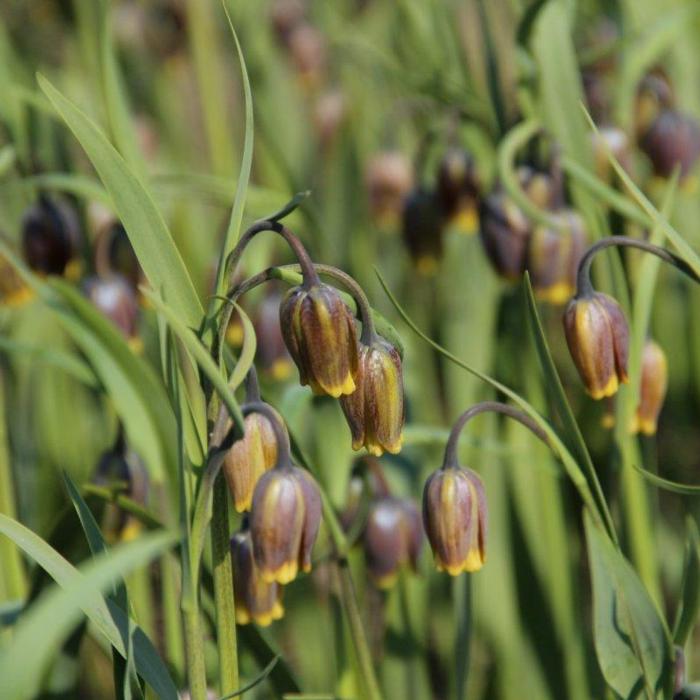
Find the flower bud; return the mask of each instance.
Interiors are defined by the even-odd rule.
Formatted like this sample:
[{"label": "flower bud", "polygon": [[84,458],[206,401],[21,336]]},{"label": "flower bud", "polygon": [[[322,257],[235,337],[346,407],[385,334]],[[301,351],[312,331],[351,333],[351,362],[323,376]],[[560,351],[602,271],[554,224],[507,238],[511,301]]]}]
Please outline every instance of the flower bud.
[{"label": "flower bud", "polygon": [[317,28],[306,22],[302,22],[294,28],[288,38],[288,49],[293,63],[298,73],[303,87],[311,88],[321,84],[327,65],[327,48],[324,36]]},{"label": "flower bud", "polygon": [[693,168],[700,156],[700,127],[695,119],[672,109],[666,109],[661,112],[641,139],[640,147],[649,158],[656,175],[665,178],[670,177],[676,165],[680,165],[680,174],[682,178],[686,177]]},{"label": "flower bud", "polygon": [[412,192],[405,201],[402,219],[403,231],[403,240],[419,272],[426,275],[435,273],[442,255],[444,223],[437,198],[434,193],[420,186]]},{"label": "flower bud", "polygon": [[304,4],[301,0],[275,0],[270,9],[270,19],[272,27],[277,36],[278,40],[283,44],[287,45],[292,32],[301,24],[305,21],[306,15],[306,10]]},{"label": "flower bud", "polygon": [[635,132],[638,140],[646,133],[650,126],[662,111],[671,108],[675,101],[672,86],[667,75],[662,70],[654,70],[648,74],[641,80],[637,90],[635,106]]},{"label": "flower bud", "polygon": [[404,416],[403,376],[400,356],[394,347],[382,339],[378,339],[369,346],[360,345],[358,372],[355,378],[356,390],[351,394],[342,396],[340,400],[341,407],[352,432],[352,446],[355,451],[365,446],[370,454],[379,456],[385,451],[396,454],[401,450]]},{"label": "flower bud", "polygon": [[336,290],[326,284],[315,284],[309,288],[302,286],[294,287],[287,293],[280,306],[280,324],[285,343],[299,371],[301,384],[310,385],[315,394],[327,394],[335,398],[355,391],[355,378],[358,368],[358,344],[354,318]]},{"label": "flower bud", "polygon": [[596,170],[599,177],[604,180],[609,180],[611,168],[608,153],[612,154],[625,170],[629,172],[631,168],[629,145],[629,139],[627,135],[622,129],[612,126],[601,126],[598,131],[591,134]]},{"label": "flower bud", "polygon": [[123,277],[119,275],[112,275],[106,278],[95,276],[85,281],[83,288],[85,294],[99,311],[113,323],[124,335],[128,339],[136,338],[137,333],[138,311],[138,303],[133,290]]},{"label": "flower bud", "polygon": [[368,196],[370,212],[375,222],[381,227],[394,228],[400,220],[404,200],[412,188],[414,179],[413,168],[410,160],[402,153],[398,151],[385,151],[374,156],[369,163],[366,171],[365,180]]},{"label": "flower bud", "polygon": [[423,495],[423,522],[435,559],[438,570],[443,570],[454,576],[464,571],[471,572],[477,571],[484,565],[486,556],[487,518],[487,509],[484,489],[480,478],[474,471],[457,467],[443,467],[432,474],[426,482]]},{"label": "flower bud", "polygon": [[520,208],[499,188],[486,198],[480,206],[480,237],[486,253],[497,273],[503,277],[512,280],[519,279],[524,270],[527,247],[531,230],[530,223]]},{"label": "flower bud", "polygon": [[251,532],[255,561],[263,581],[287,584],[295,578],[299,569],[305,572],[311,571],[311,552],[318,533],[321,515],[321,499],[316,483],[306,471],[288,464],[267,472],[259,480],[254,492],[251,515]]},{"label": "flower bud", "polygon": [[477,200],[480,188],[473,158],[468,152],[460,148],[451,148],[443,157],[439,165],[437,177],[437,195],[443,211],[448,218],[458,228],[466,233],[474,233],[477,229]]},{"label": "flower bud", "polygon": [[628,382],[627,369],[629,342],[629,328],[623,312],[617,302],[608,295],[598,292],[592,292],[580,297],[576,297],[569,302],[564,315],[564,326],[567,343],[574,362],[589,394],[595,399],[615,395],[620,383]]},{"label": "flower bud", "polygon": [[656,434],[658,417],[664,402],[667,388],[667,362],[665,353],[660,346],[651,339],[647,339],[643,347],[641,365],[640,399],[633,422],[632,432],[640,432],[645,435],[652,435]]},{"label": "flower bud", "polygon": [[22,219],[22,251],[27,264],[32,270],[41,274],[63,274],[78,248],[79,228],[78,220],[74,210],[64,202],[42,196],[37,203],[29,207],[25,212]]},{"label": "flower bud", "polygon": [[368,571],[377,588],[385,589],[390,588],[396,581],[400,568],[407,565],[416,570],[422,539],[422,531],[419,513],[414,503],[410,500],[391,497],[387,497],[375,500],[370,507],[363,537],[363,544]]},{"label": "flower bud", "polygon": [[545,226],[536,226],[531,235],[528,247],[527,266],[534,291],[538,299],[560,306],[571,297],[575,291],[575,283],[578,264],[583,254],[586,241],[583,221],[574,210],[565,209],[556,212],[555,216],[566,225],[560,229],[555,229]]},{"label": "flower bud", "polygon": [[275,465],[277,458],[278,448],[273,429],[268,418],[260,413],[251,413],[244,418],[245,432],[244,436],[235,442],[228,451],[224,461],[223,470],[236,510],[242,512],[250,510],[255,487],[261,476]]},{"label": "flower bud", "polygon": [[233,562],[233,577],[236,623],[243,625],[253,622],[262,626],[268,626],[271,622],[282,618],[284,614],[284,609],[281,602],[282,594],[282,589],[280,585],[274,582],[270,583],[263,580],[256,566],[253,554],[253,547],[249,530],[245,530],[234,535],[231,539],[231,551]]},{"label": "flower bud", "polygon": [[[125,451],[122,446],[103,453],[97,465],[93,478],[95,484],[109,488],[127,496],[141,505],[146,505],[149,489],[149,480],[145,466],[139,457],[132,451]],[[118,506],[109,502],[105,507],[102,528],[108,541],[130,541],[136,538],[141,530],[141,522]]]},{"label": "flower bud", "polygon": [[253,323],[257,340],[257,353],[256,358],[260,363],[261,367],[274,379],[279,381],[287,379],[293,370],[293,363],[285,344],[280,327],[279,314],[281,295],[275,292],[264,297],[259,304],[253,319]]},{"label": "flower bud", "polygon": [[339,88],[325,92],[319,96],[315,103],[313,113],[314,130],[323,149],[328,149],[335,140],[347,115],[347,106],[345,96]]},{"label": "flower bud", "polygon": [[98,272],[105,276],[109,273],[117,273],[127,280],[135,291],[144,278],[140,264],[125,229],[121,223],[112,219],[101,226],[95,242],[95,265]]}]

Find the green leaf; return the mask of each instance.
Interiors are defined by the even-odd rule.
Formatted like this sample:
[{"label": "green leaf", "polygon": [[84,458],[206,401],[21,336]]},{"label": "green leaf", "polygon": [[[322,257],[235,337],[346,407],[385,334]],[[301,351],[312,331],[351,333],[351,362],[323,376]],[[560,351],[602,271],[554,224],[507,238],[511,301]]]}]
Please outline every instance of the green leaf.
[{"label": "green leaf", "polygon": [[640,473],[647,481],[661,489],[683,495],[696,496],[700,495],[700,485],[695,485],[685,484],[666,479],[643,468],[633,465],[636,471]]},{"label": "green leaf", "polygon": [[124,424],[129,441],[142,458],[155,482],[162,482],[167,471],[174,465],[175,421],[166,393],[152,368],[129,348],[120,332],[83,296],[64,280],[54,279],[44,286],[57,293],[64,304],[52,304],[67,330],[86,356],[113,401],[117,412]]},{"label": "green leaf", "polygon": [[673,652],[668,631],[654,604],[633,568],[602,531],[594,524],[586,512],[584,519],[593,594],[594,641],[599,664],[605,680],[614,691],[623,698],[645,697],[652,700],[666,684],[672,668]]},{"label": "green leaf", "polygon": [[113,601],[105,601],[100,591],[108,588],[120,576],[148,562],[175,542],[177,537],[170,533],[147,535],[136,541],[115,549],[109,556],[102,555],[81,570],[75,568],[41,538],[17,521],[0,514],[0,532],[8,537],[31,557],[55,580],[60,588],[52,590],[23,614],[11,646],[5,647],[0,658],[0,676],[3,680],[3,697],[9,699],[31,697],[41,679],[41,673],[46,663],[79,619],[81,609],[95,626],[124,657],[125,651],[120,630],[134,624],[133,640],[136,668],[138,672],[162,699],[177,700],[177,691],[162,661],[148,639]]},{"label": "green leaf", "polygon": [[39,85],[85,150],[111,197],[118,215],[125,228],[140,263],[151,285],[160,291],[179,312],[186,324],[196,328],[200,324],[203,310],[181,256],[162,217],[145,186],[93,122],[71,102],[67,99],[43,76],[37,75]]},{"label": "green leaf", "polygon": [[234,304],[235,309],[241,320],[243,327],[243,343],[238,360],[229,378],[229,387],[234,392],[243,382],[254,362],[257,346],[257,340],[255,330],[249,317],[245,312],[238,304]]},{"label": "green leaf", "polygon": [[215,291],[216,294],[223,294],[226,286],[226,262],[240,235],[240,230],[251,171],[253,152],[254,124],[252,94],[246,65],[241,46],[231,18],[229,0],[221,0],[235,44],[240,66],[244,92],[245,127],[243,153],[241,163],[231,215],[219,261]]},{"label": "green leaf", "polygon": [[271,221],[276,222],[281,220],[286,217],[298,208],[305,199],[310,196],[311,192],[309,189],[295,194],[294,197],[281,208],[268,216],[261,217],[261,220],[266,221]]},{"label": "green leaf", "polygon": [[686,525],[687,535],[686,540],[684,570],[681,593],[673,629],[673,639],[675,644],[682,647],[686,644],[694,626],[700,604],[700,536],[696,522],[689,515],[686,519]]},{"label": "green leaf", "polygon": [[[229,411],[232,419],[238,426],[242,435],[243,431],[243,417],[232,390],[221,374],[216,364],[207,350],[202,344],[194,331],[187,327],[182,323],[173,309],[151,290],[142,289],[143,294],[149,299],[159,313],[163,314],[168,324],[185,346],[212,384]],[[255,351],[253,346],[252,356],[254,356]],[[248,351],[247,358],[249,359],[250,351]]]},{"label": "green leaf", "polygon": [[614,525],[594,466],[587,447],[571,408],[550,352],[537,310],[537,306],[527,271],[524,277],[524,283],[526,294],[528,317],[535,342],[538,357],[544,376],[544,385],[548,395],[554,406],[579,464],[583,465],[587,480],[591,486],[599,509],[604,515],[607,530],[612,539],[616,540]]}]

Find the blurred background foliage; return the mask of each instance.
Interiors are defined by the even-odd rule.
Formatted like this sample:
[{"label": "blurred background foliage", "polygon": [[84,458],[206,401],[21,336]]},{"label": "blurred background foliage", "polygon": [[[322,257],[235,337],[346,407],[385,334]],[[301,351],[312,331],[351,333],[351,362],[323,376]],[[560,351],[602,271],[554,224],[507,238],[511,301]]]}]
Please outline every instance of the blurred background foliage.
[{"label": "blurred background foliage", "polygon": [[[491,388],[435,353],[402,326],[373,273],[376,266],[417,325],[455,355],[503,382],[549,414],[547,386],[531,339],[522,285],[498,276],[484,251],[475,210],[496,186],[517,195],[516,162],[544,171],[563,168],[565,205],[579,211],[589,242],[611,234],[647,235],[644,219],[623,214],[637,205],[602,159],[581,106],[584,102],[599,126],[620,129],[628,172],[659,208],[669,185],[638,145],[641,82],[650,74],[664,76],[679,111],[700,118],[700,9],[695,1],[356,0],[231,3],[251,82],[255,119],[254,161],[244,220],[246,224],[280,208],[296,191],[312,192],[287,221],[318,262],[337,265],[360,281],[374,305],[403,332],[407,413],[403,451],[380,461],[394,494],[418,500],[427,474],[439,466],[449,424],[472,403],[495,396]],[[100,3],[90,0],[4,0],[0,9],[0,229],[4,243],[19,252],[23,217],[41,193],[76,210],[80,240],[65,275],[73,285],[95,273],[98,237],[114,222],[110,199],[80,147],[36,85],[38,70],[101,126],[123,154],[104,77],[104,46],[113,47],[135,137],[132,163],[145,173],[202,301],[210,295],[244,143],[243,94],[240,70],[220,3],[207,0],[112,0],[105,30]],[[593,649],[589,576],[579,497],[548,450],[519,426],[482,416],[463,439],[463,462],[482,474],[488,496],[490,523],[487,566],[477,574],[452,579],[435,571],[426,545],[416,573],[406,572],[388,592],[375,589],[365,574],[361,547],[350,554],[365,622],[386,698],[608,698]],[[0,512],[16,517],[76,563],[89,554],[60,477],[64,470],[79,485],[95,482],[101,458],[118,440],[119,424],[112,399],[50,305],[17,292],[10,266],[3,266],[0,326]],[[637,465],[677,482],[696,482],[700,449],[700,292],[673,270],[658,270],[649,329],[668,357],[669,387],[656,436],[636,438],[604,425],[612,406],[587,398],[567,352],[561,327],[562,306],[540,303],[546,337],[631,560],[667,621],[676,615],[683,568],[686,515],[696,516],[694,498],[654,489],[632,469]],[[243,302],[258,331],[257,363],[266,400],[278,407],[320,471],[320,478],[338,512],[345,508],[354,459],[348,430],[337,403],[302,389],[275,333],[276,303],[258,290]],[[323,554],[329,545],[322,535],[314,572],[286,588],[284,618],[262,633],[266,644],[278,649],[304,691],[358,698],[348,640]],[[418,244],[401,230],[407,196],[435,192],[439,162],[455,147],[471,153],[479,188],[461,216],[429,222]],[[66,644],[43,683],[42,697],[112,697],[109,650],[82,626]],[[167,561],[127,576],[136,618],[160,650],[181,687],[185,682],[181,633],[167,632]],[[596,284],[626,305],[636,293],[642,257],[611,252],[595,265]],[[700,244],[697,175],[692,163],[672,197],[670,221],[696,250]],[[6,562],[17,555],[8,540],[0,539],[0,595],[4,608],[47,585],[31,565],[12,576]],[[149,488],[144,504],[163,521],[177,519],[177,487],[171,463]],[[152,306],[140,295],[136,350],[159,374],[158,322]],[[258,240],[242,261],[246,275],[291,260],[273,236]],[[242,677],[252,680],[261,670],[260,637],[241,631]],[[581,167],[615,190],[624,204],[616,207],[580,174]],[[513,128],[527,120],[535,123],[529,139],[516,143]],[[235,319],[227,337],[236,353],[243,334]],[[247,697],[277,697],[269,683],[261,683]],[[690,676],[698,663],[692,635],[686,655]],[[214,675],[216,659],[209,633],[209,672]]]}]

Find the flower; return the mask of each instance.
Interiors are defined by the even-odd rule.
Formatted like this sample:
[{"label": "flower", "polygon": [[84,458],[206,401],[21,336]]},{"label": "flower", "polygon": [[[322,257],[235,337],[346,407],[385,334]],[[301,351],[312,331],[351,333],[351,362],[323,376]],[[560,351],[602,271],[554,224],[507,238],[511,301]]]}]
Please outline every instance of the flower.
[{"label": "flower", "polygon": [[342,396],[340,401],[343,412],[351,429],[353,450],[358,450],[365,446],[370,454],[378,456],[384,452],[397,453],[401,450],[404,416],[404,399],[402,365],[399,354],[394,347],[382,339],[377,339],[368,346],[360,345],[358,372],[355,379],[356,389],[352,394]]},{"label": "flower", "polygon": [[376,500],[370,505],[363,537],[363,545],[368,571],[377,588],[385,589],[391,587],[395,582],[401,567],[408,565],[415,571],[422,541],[422,532],[419,513],[413,501],[387,496]]},{"label": "flower", "polygon": [[253,554],[253,547],[249,530],[245,529],[232,537],[230,542],[233,568],[233,577],[236,623],[243,625],[253,622],[262,626],[268,626],[271,622],[283,618],[284,610],[281,600],[282,596],[282,587],[277,583],[264,581],[257,568]]},{"label": "flower", "polygon": [[662,407],[666,393],[668,372],[666,356],[660,345],[648,338],[644,345],[642,353],[641,368],[640,400],[633,420],[632,431],[641,433],[645,435],[652,435],[656,433],[658,417]]},{"label": "flower", "polygon": [[629,328],[623,312],[617,302],[608,295],[598,292],[592,292],[576,297],[569,302],[564,315],[564,326],[567,343],[574,362],[589,394],[595,399],[614,395],[617,391],[620,383],[628,382],[627,367],[629,342]]},{"label": "flower", "polygon": [[474,471],[456,466],[443,466],[431,475],[425,485],[423,496],[423,523],[434,555],[437,568],[454,576],[464,571],[471,572],[477,571],[484,565],[486,557],[487,509],[485,494],[480,477]]},{"label": "flower", "polygon": [[260,478],[254,491],[251,514],[251,533],[255,561],[263,581],[287,584],[295,578],[299,569],[305,572],[311,571],[311,551],[317,535],[321,516],[321,500],[318,488],[312,477],[305,471],[288,463],[270,470]]},{"label": "flower", "polygon": [[582,219],[574,210],[562,209],[552,215],[566,225],[560,231],[546,226],[536,226],[530,237],[527,256],[527,266],[535,294],[540,300],[559,305],[571,297],[575,290],[577,267],[585,248],[585,231]]},{"label": "flower", "polygon": [[444,222],[438,200],[433,192],[422,187],[417,187],[405,200],[402,218],[402,230],[404,242],[419,272],[426,275],[436,272],[442,254]]},{"label": "flower", "polygon": [[117,327],[127,339],[134,339],[137,334],[138,312],[138,301],[132,288],[126,280],[120,275],[113,274],[107,277],[94,276],[86,280],[83,286],[84,292],[97,309]]},{"label": "flower", "polygon": [[335,398],[356,391],[354,379],[358,370],[358,344],[354,318],[336,290],[328,285],[317,283],[309,286],[298,286],[289,290],[280,306],[280,323],[284,341],[299,371],[301,384],[310,385],[315,394],[327,394]]},{"label": "flower", "polygon": [[224,473],[236,510],[242,512],[250,510],[255,486],[262,475],[274,466],[277,460],[278,447],[274,432],[268,418],[260,413],[254,413],[247,414],[244,420],[245,430],[244,436],[235,442],[227,452],[223,466]]},{"label": "flower", "polygon": [[695,119],[672,109],[664,109],[654,120],[640,141],[640,147],[649,158],[655,174],[664,178],[670,177],[676,165],[680,165],[680,175],[683,179],[690,173],[700,156],[700,127]]},{"label": "flower", "polygon": [[473,157],[467,151],[461,148],[450,148],[444,155],[440,162],[438,169],[436,190],[443,212],[458,229],[466,233],[473,233],[477,231],[478,221],[477,201],[480,188]]}]

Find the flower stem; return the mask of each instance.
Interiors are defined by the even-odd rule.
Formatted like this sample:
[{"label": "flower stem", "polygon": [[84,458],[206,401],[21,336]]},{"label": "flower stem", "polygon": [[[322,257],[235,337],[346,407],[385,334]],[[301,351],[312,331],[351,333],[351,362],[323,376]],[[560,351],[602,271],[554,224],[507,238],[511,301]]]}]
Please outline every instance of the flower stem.
[{"label": "flower stem", "polygon": [[360,668],[365,689],[364,697],[368,700],[382,700],[382,696],[376,676],[367,639],[365,633],[365,629],[358,605],[354,584],[350,573],[348,560],[344,557],[338,560],[338,571],[340,582],[341,601],[349,622],[350,631],[357,657],[357,661]]},{"label": "flower stem", "polygon": [[445,450],[443,468],[458,466],[457,449],[461,432],[467,422],[475,416],[485,412],[494,412],[503,414],[521,423],[546,444],[549,445],[548,437],[542,429],[527,414],[507,404],[493,401],[485,401],[472,406],[460,415],[451,430]]},{"label": "flower stem", "polygon": [[623,247],[632,247],[655,255],[678,269],[696,282],[700,282],[700,278],[693,269],[685,260],[663,248],[647,242],[629,237],[619,236],[604,238],[591,245],[579,262],[577,273],[577,297],[589,295],[593,290],[590,279],[590,270],[593,258],[597,252],[603,249],[616,246]]},{"label": "flower stem", "polygon": [[206,676],[200,615],[197,600],[192,600],[187,604],[183,606],[186,652],[189,690],[192,700],[206,700],[207,689],[206,684]]},{"label": "flower stem", "polygon": [[222,696],[238,690],[239,685],[238,657],[233,584],[233,571],[230,547],[228,512],[228,488],[223,474],[219,473],[213,488],[213,509],[211,531],[213,578],[216,608],[217,643],[219,658],[219,691]]}]

